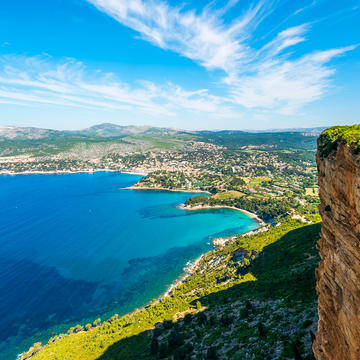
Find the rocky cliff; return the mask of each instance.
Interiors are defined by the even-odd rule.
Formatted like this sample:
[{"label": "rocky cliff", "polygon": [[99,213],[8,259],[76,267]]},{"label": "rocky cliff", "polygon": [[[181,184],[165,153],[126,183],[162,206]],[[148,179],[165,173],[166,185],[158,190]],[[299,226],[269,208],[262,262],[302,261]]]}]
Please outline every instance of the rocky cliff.
[{"label": "rocky cliff", "polygon": [[317,360],[360,360],[360,153],[360,125],[350,127],[336,127],[324,131],[320,137],[318,143],[317,163],[318,167],[321,205],[320,210],[323,221],[322,231],[318,246],[322,260],[317,272],[317,290],[319,297],[319,302],[318,306],[319,316],[318,330],[313,348]]}]

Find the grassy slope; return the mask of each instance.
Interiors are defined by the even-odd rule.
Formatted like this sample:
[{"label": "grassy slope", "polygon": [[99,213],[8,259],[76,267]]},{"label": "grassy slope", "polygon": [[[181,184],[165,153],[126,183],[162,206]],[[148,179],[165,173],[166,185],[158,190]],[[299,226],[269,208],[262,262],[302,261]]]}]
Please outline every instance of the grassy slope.
[{"label": "grassy slope", "polygon": [[[225,247],[214,250],[205,255],[194,273],[167,298],[133,314],[106,322],[90,330],[68,335],[63,335],[56,340],[52,339],[32,360],[99,359],[104,360],[149,359],[167,358],[174,355],[176,359],[267,359],[280,359],[291,358],[301,353],[302,358],[312,358],[310,328],[314,331],[316,320],[316,302],[314,269],[318,261],[317,253],[315,247],[321,225],[304,226],[291,219],[280,226],[271,229],[266,233],[244,238],[240,237]],[[239,259],[234,251],[241,249],[245,255],[244,260]],[[200,300],[202,305],[195,303]],[[156,324],[156,330],[152,330]]]}]

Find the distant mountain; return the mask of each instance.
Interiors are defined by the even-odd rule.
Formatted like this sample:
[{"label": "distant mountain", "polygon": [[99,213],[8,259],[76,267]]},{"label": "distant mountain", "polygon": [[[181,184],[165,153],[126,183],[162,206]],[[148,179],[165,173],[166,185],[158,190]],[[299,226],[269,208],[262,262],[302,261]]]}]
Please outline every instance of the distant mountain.
[{"label": "distant mountain", "polygon": [[4,126],[0,126],[0,138],[7,139],[13,139],[32,140],[51,137],[62,134],[61,131],[46,129],[31,127],[26,127]]},{"label": "distant mountain", "polygon": [[291,133],[295,132],[306,133],[314,133],[319,134],[324,130],[328,128],[326,127],[315,127],[313,128],[292,128],[276,129],[256,130],[246,130],[246,132],[255,133],[276,133],[287,132]]},{"label": "distant mountain", "polygon": [[122,126],[110,123],[105,123],[96,125],[83,130],[77,131],[75,132],[84,135],[95,135],[104,137],[121,136],[125,136],[141,134],[172,134],[177,132],[176,130],[165,128],[159,128],[147,126],[136,126],[132,125],[126,126]]},{"label": "distant mountain", "polygon": [[105,136],[105,137],[109,136],[130,135],[145,132],[149,127],[143,126],[122,126],[110,123],[104,123],[97,125],[84,129],[85,130],[75,131],[78,133],[90,135]]},{"label": "distant mountain", "polygon": [[89,136],[110,137],[116,137],[136,135],[172,135],[178,133],[188,133],[202,135],[218,134],[225,135],[238,135],[268,133],[303,133],[320,134],[326,127],[304,128],[270,129],[264,130],[224,130],[212,131],[208,130],[200,131],[190,131],[147,126],[137,126],[133,125],[123,126],[110,123],[104,123],[81,130],[68,130],[64,131],[31,127],[0,126],[0,139],[34,140],[39,139],[48,138],[65,137],[71,135],[85,137]]},{"label": "distant mountain", "polygon": [[64,137],[74,136],[83,138],[89,136],[110,137],[114,137],[136,135],[171,135],[177,133],[178,131],[174,129],[153,127],[149,126],[135,126],[131,125],[127,126],[122,126],[109,123],[105,123],[97,125],[81,130],[66,130],[62,131],[58,130],[46,129],[31,127],[0,126],[0,139],[15,140],[34,140],[38,139]]},{"label": "distant mountain", "polygon": [[124,126],[108,123],[104,123],[81,130],[69,130],[63,131],[30,127],[0,126],[0,157],[30,154],[37,156],[50,156],[61,153],[64,158],[68,157],[86,159],[99,158],[111,152],[116,153],[138,152],[142,153],[148,151],[177,150],[189,145],[193,141],[197,141],[225,147],[232,150],[241,149],[248,147],[256,149],[265,149],[270,148],[279,150],[290,149],[315,150],[317,137],[322,128],[310,128],[277,130],[257,132],[234,130],[208,131],[191,131],[145,126]]}]

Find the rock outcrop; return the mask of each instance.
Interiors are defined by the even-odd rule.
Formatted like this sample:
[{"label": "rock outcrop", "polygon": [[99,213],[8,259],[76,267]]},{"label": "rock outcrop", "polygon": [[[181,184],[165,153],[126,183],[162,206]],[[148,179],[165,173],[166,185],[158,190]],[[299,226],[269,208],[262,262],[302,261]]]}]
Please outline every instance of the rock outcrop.
[{"label": "rock outcrop", "polygon": [[321,237],[318,243],[318,247],[322,261],[317,270],[317,290],[319,297],[318,309],[319,313],[318,331],[313,346],[314,354],[318,360],[360,360],[360,156],[359,152],[360,136],[360,126],[338,127],[327,130],[319,137],[317,160],[321,201],[320,210],[323,221]]}]

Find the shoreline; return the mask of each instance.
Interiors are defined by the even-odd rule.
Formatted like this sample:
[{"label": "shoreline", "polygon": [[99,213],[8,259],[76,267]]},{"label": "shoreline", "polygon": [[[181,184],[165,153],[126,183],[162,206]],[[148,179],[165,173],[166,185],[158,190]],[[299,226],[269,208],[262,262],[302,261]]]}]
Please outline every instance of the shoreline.
[{"label": "shoreline", "polygon": [[181,274],[178,278],[173,281],[165,292],[160,295],[158,299],[159,301],[164,298],[171,296],[171,293],[184,282],[185,278],[186,279],[193,274],[199,265],[204,255],[205,255],[209,252],[206,252],[202,254],[192,262],[193,261],[189,260],[183,270],[184,270],[183,274]]},{"label": "shoreline", "polygon": [[[171,282],[167,289],[158,296],[155,301],[150,301],[139,307],[121,316],[130,316],[151,306],[162,301],[164,299],[170,296],[183,284],[186,279],[195,273],[205,256],[214,249],[206,251],[194,260],[189,260],[185,265],[181,274]],[[24,175],[41,174],[45,175],[58,174],[77,174],[82,173],[89,174],[97,172],[116,172],[133,175],[146,175],[149,173],[126,170],[97,169],[91,171],[87,170],[75,171],[66,170],[54,171],[29,171],[14,173],[0,171],[0,175]],[[186,207],[185,204],[179,204],[178,208],[182,210],[194,211],[206,209],[217,209],[226,208],[242,212],[254,220],[262,226],[266,225],[266,223],[256,215],[246,210],[234,207],[217,205],[213,206],[204,206]],[[143,186],[136,186],[124,187],[123,189],[134,190],[145,190],[160,191],[177,192],[199,194],[204,193],[211,195],[209,191],[199,190],[171,189],[165,188],[155,188]],[[247,233],[239,233],[240,235],[244,235]],[[235,235],[227,237],[230,239]]]},{"label": "shoreline", "polygon": [[83,173],[86,174],[90,174],[98,172],[116,172],[133,175],[141,175],[145,176],[149,173],[148,172],[142,171],[124,170],[104,169],[96,169],[92,170],[78,170],[74,171],[70,170],[63,170],[41,171],[26,171],[18,172],[4,171],[0,171],[0,176],[3,175],[15,176],[18,175],[54,175],[59,174],[57,175],[70,174],[79,174]]},{"label": "shoreline", "polygon": [[201,205],[190,207],[183,204],[181,204],[181,208],[184,210],[192,211],[196,211],[205,209],[230,209],[242,212],[258,222],[260,224],[263,226],[267,225],[266,224],[260,217],[253,213],[246,210],[230,206],[222,205],[212,205],[214,206],[207,205],[205,206]]},{"label": "shoreline", "polygon": [[211,193],[207,191],[203,190],[192,190],[178,189],[160,188],[162,187],[156,188],[144,186],[136,186],[132,185],[134,186],[127,187],[123,189],[132,190],[145,190],[162,191],[175,192],[194,193],[205,193],[211,195]]}]

